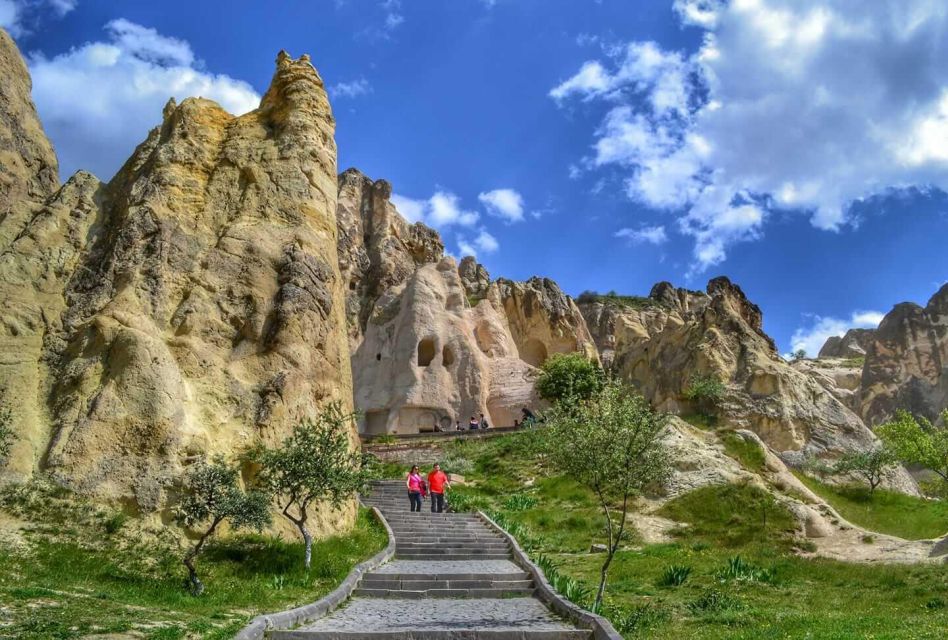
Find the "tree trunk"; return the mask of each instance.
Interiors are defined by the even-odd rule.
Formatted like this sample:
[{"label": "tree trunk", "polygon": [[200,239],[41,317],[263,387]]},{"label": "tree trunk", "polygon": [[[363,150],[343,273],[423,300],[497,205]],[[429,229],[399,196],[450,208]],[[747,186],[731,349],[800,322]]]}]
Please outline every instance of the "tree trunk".
[{"label": "tree trunk", "polygon": [[192,549],[190,549],[183,559],[183,563],[188,570],[189,575],[188,579],[192,596],[199,596],[204,592],[205,586],[198,576],[194,562],[201,551],[207,539],[213,534],[221,520],[219,518],[214,520],[209,528],[201,537]]},{"label": "tree trunk", "polygon": [[305,569],[309,571],[311,564],[312,542],[313,541],[312,536],[305,525],[301,523],[299,527],[304,539],[305,547]]},{"label": "tree trunk", "polygon": [[607,580],[609,567],[617,549],[610,546],[606,560],[601,568],[600,579],[595,600],[593,607],[593,612],[598,613],[600,612]]}]

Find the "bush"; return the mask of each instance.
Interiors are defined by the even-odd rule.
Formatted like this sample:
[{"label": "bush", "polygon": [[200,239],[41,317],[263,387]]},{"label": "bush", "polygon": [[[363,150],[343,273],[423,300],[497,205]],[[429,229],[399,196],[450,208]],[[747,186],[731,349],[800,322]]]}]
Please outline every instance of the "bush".
[{"label": "bush", "polygon": [[726,386],[715,374],[693,374],[684,393],[684,398],[695,405],[698,410],[707,415],[711,416],[724,397],[726,390]]},{"label": "bush", "polygon": [[541,398],[554,402],[585,400],[597,393],[604,387],[604,373],[600,366],[580,353],[570,353],[568,354],[554,354],[544,362],[535,386]]},{"label": "bush", "polygon": [[693,613],[709,613],[739,611],[743,609],[744,605],[736,598],[724,592],[717,589],[709,589],[703,593],[700,597],[686,605]]},{"label": "bush", "polygon": [[667,587],[675,587],[683,585],[690,575],[692,570],[691,566],[671,565],[665,569],[658,581],[658,586]]},{"label": "bush", "polygon": [[507,499],[503,504],[503,508],[508,511],[523,511],[532,508],[538,504],[538,501],[535,497],[524,494],[514,494]]},{"label": "bush", "polygon": [[769,583],[773,581],[775,576],[774,570],[770,569],[763,569],[747,562],[740,556],[736,556],[729,559],[727,565],[721,570],[717,574],[718,579],[722,581],[757,582]]}]

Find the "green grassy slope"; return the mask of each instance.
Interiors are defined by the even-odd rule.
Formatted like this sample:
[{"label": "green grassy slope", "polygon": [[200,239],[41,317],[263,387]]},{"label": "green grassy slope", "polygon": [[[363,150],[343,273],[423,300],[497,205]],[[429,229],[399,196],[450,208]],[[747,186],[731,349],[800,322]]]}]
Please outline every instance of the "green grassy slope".
[{"label": "green grassy slope", "polygon": [[353,532],[314,543],[312,568],[308,574],[302,567],[303,546],[261,536],[245,536],[213,541],[197,563],[207,587],[206,594],[195,599],[184,590],[185,572],[170,540],[153,539],[138,541],[123,530],[129,527],[122,517],[73,500],[59,490],[47,488],[28,492],[8,489],[0,496],[0,515],[29,520],[21,537],[0,536],[0,638],[35,640],[82,638],[94,634],[134,632],[149,640],[230,639],[254,614],[287,608],[315,600],[335,588],[355,564],[383,549],[387,541],[384,529],[366,512],[360,514]]},{"label": "green grassy slope", "polygon": [[[790,515],[760,491],[748,486],[705,487],[665,504],[662,514],[682,523],[671,543],[642,545],[637,535],[630,535],[612,567],[607,600],[609,616],[627,637],[666,639],[752,639],[803,638],[848,640],[857,638],[942,639],[948,626],[948,573],[943,566],[860,565],[802,557],[794,551],[801,545],[787,531],[793,527]],[[527,436],[518,434],[481,442],[461,442],[448,446],[447,456],[468,467],[467,477],[477,484],[455,490],[454,503],[463,507],[489,509],[496,513],[525,540],[532,556],[547,558],[588,592],[595,587],[603,555],[589,553],[590,544],[604,541],[603,522],[592,494],[529,457]],[[666,586],[665,574],[674,566],[691,569],[681,586]],[[730,441],[728,451],[753,463],[755,454]]]}]

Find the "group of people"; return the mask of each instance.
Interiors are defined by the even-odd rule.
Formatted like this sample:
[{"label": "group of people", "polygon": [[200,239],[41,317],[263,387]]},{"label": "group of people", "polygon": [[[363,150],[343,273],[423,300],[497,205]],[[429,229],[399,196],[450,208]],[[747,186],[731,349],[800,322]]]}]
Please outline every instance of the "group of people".
[{"label": "group of people", "polygon": [[435,463],[431,471],[427,476],[427,481],[423,478],[417,465],[413,466],[407,476],[406,483],[412,512],[420,512],[422,508],[422,501],[430,495],[432,513],[443,513],[445,504],[445,491],[450,487],[447,475],[442,471],[439,463]]},{"label": "group of people", "polygon": [[[471,416],[467,426],[468,430],[488,429],[490,426],[484,414],[480,413],[479,418]],[[464,430],[460,421],[456,421],[455,430],[460,431]]]}]

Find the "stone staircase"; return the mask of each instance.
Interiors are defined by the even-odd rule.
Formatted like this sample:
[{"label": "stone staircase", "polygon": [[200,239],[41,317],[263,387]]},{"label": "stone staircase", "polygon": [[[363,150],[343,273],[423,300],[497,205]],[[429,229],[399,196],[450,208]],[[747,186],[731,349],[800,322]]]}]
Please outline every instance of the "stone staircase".
[{"label": "stone staircase", "polygon": [[395,558],[362,578],[347,605],[300,629],[269,632],[272,640],[446,640],[454,638],[466,640],[589,640],[592,631],[579,628],[557,617],[534,596],[534,583],[528,574],[511,560],[511,552],[505,539],[474,514],[451,513],[435,514],[430,512],[430,502],[423,503],[423,512],[411,513],[403,481],[376,482],[370,495],[362,500],[368,505],[378,507],[394,533],[396,544]]}]

